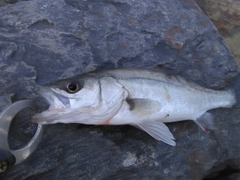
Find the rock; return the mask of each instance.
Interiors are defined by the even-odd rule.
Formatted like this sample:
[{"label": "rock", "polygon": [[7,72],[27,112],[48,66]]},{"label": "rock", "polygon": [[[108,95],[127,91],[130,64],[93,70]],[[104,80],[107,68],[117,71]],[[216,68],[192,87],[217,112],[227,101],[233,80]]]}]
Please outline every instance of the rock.
[{"label": "rock", "polygon": [[228,46],[233,54],[237,59],[239,64],[240,64],[240,52],[239,48],[240,44],[239,38],[240,40],[240,7],[240,1],[238,0],[221,0],[217,1],[211,0],[195,0],[196,2],[201,8],[204,12],[212,21],[215,24],[219,31],[224,37],[226,41]]},{"label": "rock", "polygon": [[[201,11],[194,1],[180,0],[142,1],[124,0],[79,1],[75,0],[34,0],[19,2],[0,7],[0,45],[1,49],[0,64],[0,93],[3,95],[7,93],[14,93],[13,101],[35,98],[42,110],[47,107],[37,94],[37,87],[53,81],[96,69],[114,67],[129,67],[158,68],[170,74],[177,74],[208,88],[219,89],[226,88],[231,80],[238,74],[237,63],[230,53],[224,41],[210,21]],[[239,136],[240,111],[236,109],[217,109],[212,111],[215,115],[217,130],[205,133],[192,122],[183,122],[168,124],[176,139],[177,147],[172,147],[155,140],[144,132],[129,126],[88,126],[76,124],[58,124],[46,126],[42,141],[38,148],[30,158],[20,165],[14,166],[5,179],[116,179],[194,179],[199,180],[217,171],[213,168],[218,164],[224,164],[240,157],[240,149],[237,137]]]},{"label": "rock", "polygon": [[221,180],[240,180],[240,173],[234,173],[230,175],[224,179]]},{"label": "rock", "polygon": [[236,159],[228,161],[222,162],[224,163],[219,164],[212,169],[208,176],[203,179],[206,180],[238,180],[239,176],[240,162],[240,158],[236,158]]},{"label": "rock", "polygon": [[235,173],[231,175],[230,175],[226,178],[223,180],[240,180],[240,173]]}]

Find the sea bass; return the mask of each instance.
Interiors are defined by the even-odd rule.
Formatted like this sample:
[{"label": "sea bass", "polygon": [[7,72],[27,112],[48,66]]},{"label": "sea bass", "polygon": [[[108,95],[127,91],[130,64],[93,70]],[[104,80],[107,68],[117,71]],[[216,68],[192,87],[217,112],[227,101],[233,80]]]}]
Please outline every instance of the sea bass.
[{"label": "sea bass", "polygon": [[129,124],[141,129],[156,139],[164,142],[172,146],[176,145],[174,137],[165,123],[187,120],[192,120],[204,130],[209,129],[214,129],[213,116],[206,111],[220,107],[231,108],[236,102],[235,92],[231,90],[219,91],[207,89],[193,83],[187,81],[181,77],[177,76],[168,76],[156,70],[130,69],[114,69],[112,70],[105,70],[92,72],[74,77],[58,81],[46,87],[41,87],[40,92],[50,104],[49,109],[33,117],[33,121],[42,124],[65,123],[76,123],[98,125],[120,125]]}]

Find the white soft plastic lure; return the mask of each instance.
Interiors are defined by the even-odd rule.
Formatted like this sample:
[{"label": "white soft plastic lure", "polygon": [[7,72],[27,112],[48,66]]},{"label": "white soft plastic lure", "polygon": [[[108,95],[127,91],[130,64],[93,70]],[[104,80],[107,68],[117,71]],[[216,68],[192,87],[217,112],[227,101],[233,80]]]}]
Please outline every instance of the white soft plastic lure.
[{"label": "white soft plastic lure", "polygon": [[156,139],[173,146],[177,145],[172,134],[164,123],[186,120],[192,120],[198,124],[203,130],[214,128],[213,121],[213,116],[207,112],[208,110],[221,107],[232,107],[236,102],[235,94],[232,90],[220,91],[210,90],[189,82],[180,77],[172,76],[168,76],[158,71],[153,70],[133,69],[113,69],[93,72],[67,79],[59,81],[47,87],[43,87],[40,91],[50,104],[49,109],[35,116],[33,121],[42,124],[65,123],[74,123],[104,125],[117,125],[130,124],[143,130]]}]

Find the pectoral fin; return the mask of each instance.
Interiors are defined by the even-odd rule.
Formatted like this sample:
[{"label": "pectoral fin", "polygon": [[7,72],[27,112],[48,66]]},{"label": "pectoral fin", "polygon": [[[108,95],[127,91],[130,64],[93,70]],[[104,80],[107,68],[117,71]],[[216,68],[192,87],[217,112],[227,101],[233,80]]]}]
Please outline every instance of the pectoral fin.
[{"label": "pectoral fin", "polygon": [[136,124],[132,125],[134,126],[141,129],[146,132],[150,135],[157,140],[162,141],[172,146],[175,146],[176,144],[174,140],[175,140],[171,132],[170,132],[168,127],[163,123],[158,121],[153,121],[155,122],[148,122]]},{"label": "pectoral fin", "polygon": [[209,130],[207,129],[212,129],[212,130],[216,129],[215,125],[214,124],[214,117],[211,113],[207,112],[205,112],[205,113],[195,120],[195,123],[205,131]]},{"label": "pectoral fin", "polygon": [[149,115],[160,111],[161,107],[161,104],[157,101],[150,99],[127,99],[126,101],[128,104],[130,108],[130,111],[135,114],[138,115]]}]

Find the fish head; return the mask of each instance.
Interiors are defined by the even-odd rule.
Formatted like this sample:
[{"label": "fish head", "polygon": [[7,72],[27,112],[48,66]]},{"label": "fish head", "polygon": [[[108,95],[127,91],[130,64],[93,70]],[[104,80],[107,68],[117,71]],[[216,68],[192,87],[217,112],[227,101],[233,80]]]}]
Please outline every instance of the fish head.
[{"label": "fish head", "polygon": [[[83,112],[83,111],[87,112],[88,110],[98,106],[100,102],[100,87],[98,78],[90,77],[83,77],[77,78],[71,78],[63,80],[57,81],[44,87],[40,87],[39,92],[46,100],[50,105],[48,110],[34,116],[32,121],[42,124],[48,124],[60,122],[69,122],[69,123],[74,121],[74,114]],[[72,116],[73,118],[69,117]]]},{"label": "fish head", "polygon": [[82,108],[96,105],[96,103],[99,103],[99,95],[100,89],[99,82],[97,78],[84,78],[76,79],[78,78],[74,79],[67,79],[63,81],[58,81],[54,83],[49,85],[48,87],[44,87],[40,88],[40,94],[49,102],[50,106],[50,108],[63,109],[69,109]]},{"label": "fish head", "polygon": [[123,102],[127,95],[125,90],[114,78],[108,77],[96,77],[93,75],[89,76],[82,76],[58,81],[49,85],[45,87],[41,87],[39,92],[47,101],[50,105],[48,110],[34,116],[33,117],[32,121],[41,124],[67,123],[97,124],[100,124],[107,120],[116,114],[118,110],[121,106]]}]

